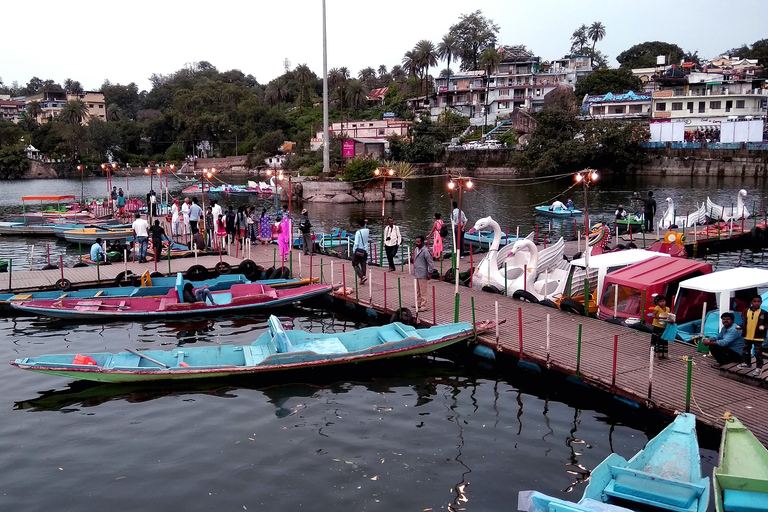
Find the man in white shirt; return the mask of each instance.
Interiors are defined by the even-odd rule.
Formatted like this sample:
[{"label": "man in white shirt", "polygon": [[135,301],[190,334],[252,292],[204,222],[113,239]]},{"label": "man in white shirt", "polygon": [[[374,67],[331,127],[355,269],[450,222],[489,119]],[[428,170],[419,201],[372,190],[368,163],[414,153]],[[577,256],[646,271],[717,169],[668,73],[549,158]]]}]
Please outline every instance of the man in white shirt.
[{"label": "man in white shirt", "polygon": [[183,233],[182,232],[186,241],[186,237],[190,232],[190,202],[189,198],[185,198],[181,208]]},{"label": "man in white shirt", "polygon": [[143,263],[146,262],[146,255],[148,244],[148,232],[149,226],[146,220],[142,218],[138,211],[135,215],[135,219],[132,225],[135,243],[138,244],[138,254],[139,262]]},{"label": "man in white shirt", "polygon": [[192,199],[192,203],[189,208],[189,220],[192,234],[196,234],[199,230],[199,223],[200,219],[203,214],[202,208],[197,204],[197,199],[196,197]]},{"label": "man in white shirt", "polygon": [[178,204],[178,199],[174,199],[171,211],[172,213],[172,233],[174,240],[177,240],[181,227],[181,221],[180,212]]},{"label": "man in white shirt", "polygon": [[454,201],[453,204],[453,210],[451,219],[454,227],[455,243],[456,243],[455,252],[460,255],[464,256],[463,249],[463,233],[467,222],[467,218],[463,211],[458,208],[458,203]]},{"label": "man in white shirt", "polygon": [[394,225],[393,218],[389,217],[387,220],[387,225],[384,230],[384,245],[390,271],[395,271],[396,269],[394,263],[394,257],[397,253],[398,248],[402,243],[402,239],[399,226]]},{"label": "man in white shirt", "polygon": [[212,211],[214,222],[216,222],[219,218],[219,217],[223,215],[222,207],[220,206],[216,200],[212,200]]}]

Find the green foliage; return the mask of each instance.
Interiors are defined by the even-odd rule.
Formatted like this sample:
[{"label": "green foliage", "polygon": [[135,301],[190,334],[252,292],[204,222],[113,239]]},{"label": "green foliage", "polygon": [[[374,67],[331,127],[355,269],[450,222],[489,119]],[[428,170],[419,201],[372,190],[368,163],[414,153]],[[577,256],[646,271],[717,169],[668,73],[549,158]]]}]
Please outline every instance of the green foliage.
[{"label": "green foliage", "polygon": [[395,160],[413,163],[428,163],[438,161],[442,156],[444,152],[444,148],[440,140],[431,135],[423,135],[415,137],[409,141],[396,136],[390,137],[390,151],[392,159]]},{"label": "green foliage", "polygon": [[28,168],[28,163],[25,152],[25,144],[24,131],[9,121],[4,120],[0,120],[0,179],[11,179],[20,178]]},{"label": "green foliage", "polygon": [[682,48],[674,44],[658,41],[651,41],[635,45],[619,54],[616,59],[622,66],[630,69],[655,67],[656,63],[656,57],[660,55],[666,56],[667,60],[666,64],[680,64],[685,54]]},{"label": "green foliage", "polygon": [[644,88],[639,78],[633,75],[629,68],[609,69],[605,68],[601,68],[580,79],[577,83],[574,93],[577,100],[580,101],[587,94],[605,94],[609,92],[621,94],[630,91],[640,91]]},{"label": "green foliage", "polygon": [[405,179],[413,177],[415,173],[416,169],[411,163],[406,162],[402,162],[391,160],[387,160],[389,161],[384,162],[383,167],[390,168],[394,169],[396,177]]},{"label": "green foliage", "polygon": [[182,161],[186,158],[187,154],[182,144],[176,142],[167,149],[164,155],[166,161]]},{"label": "green foliage", "polygon": [[452,35],[458,40],[459,51],[457,55],[461,60],[461,70],[478,70],[479,56],[483,49],[487,47],[493,47],[496,45],[499,28],[492,20],[483,16],[481,9],[472,13],[461,15],[459,22],[451,26],[448,33]]},{"label": "green foliage", "polygon": [[380,166],[378,160],[366,159],[354,159],[347,164],[343,179],[348,182],[359,181],[371,179],[374,177],[373,170]]},{"label": "green foliage", "polygon": [[518,138],[514,130],[509,130],[498,137],[497,140],[508,147],[516,146],[518,143]]},{"label": "green foliage", "polygon": [[741,47],[735,48],[723,53],[733,56],[737,56],[740,58],[757,59],[759,64],[765,66],[768,62],[768,39],[762,39],[755,42],[750,46],[746,45],[742,45]]},{"label": "green foliage", "polygon": [[451,140],[461,134],[470,124],[469,118],[461,115],[451,110],[446,110],[438,116],[437,126],[443,131],[442,140],[445,141]]}]

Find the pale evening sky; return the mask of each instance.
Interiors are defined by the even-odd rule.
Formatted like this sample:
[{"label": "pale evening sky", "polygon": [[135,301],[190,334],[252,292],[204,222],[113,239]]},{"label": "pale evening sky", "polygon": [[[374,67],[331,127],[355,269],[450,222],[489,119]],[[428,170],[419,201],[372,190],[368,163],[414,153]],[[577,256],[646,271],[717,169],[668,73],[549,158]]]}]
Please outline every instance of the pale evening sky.
[{"label": "pale evening sky", "polygon": [[[207,60],[220,70],[238,69],[265,84],[283,73],[284,60],[289,59],[291,68],[305,62],[318,76],[322,76],[322,0],[230,1],[113,0],[109,1],[83,0],[74,4],[48,0],[35,1],[33,17],[16,16],[0,30],[0,76],[6,85],[16,81],[23,86],[34,76],[62,83],[67,77],[80,81],[85,90],[98,90],[105,79],[121,84],[136,83],[141,90],[150,88],[150,74],[170,74],[190,62]],[[768,37],[764,19],[768,18],[768,0],[647,0],[640,2],[623,2],[612,0],[507,0],[439,1],[389,0],[378,2],[351,0],[327,0],[328,68],[346,66],[354,77],[363,67],[400,64],[403,54],[423,38],[437,43],[460,16],[478,9],[499,25],[499,44],[524,44],[544,60],[559,58],[569,51],[571,34],[579,25],[602,21],[607,35],[596,47],[609,57],[609,65],[616,66],[615,56],[637,43],[656,40],[677,44],[687,51],[697,51],[701,58],[712,58],[729,49]],[[432,73],[436,75],[446,65],[442,61]]]}]

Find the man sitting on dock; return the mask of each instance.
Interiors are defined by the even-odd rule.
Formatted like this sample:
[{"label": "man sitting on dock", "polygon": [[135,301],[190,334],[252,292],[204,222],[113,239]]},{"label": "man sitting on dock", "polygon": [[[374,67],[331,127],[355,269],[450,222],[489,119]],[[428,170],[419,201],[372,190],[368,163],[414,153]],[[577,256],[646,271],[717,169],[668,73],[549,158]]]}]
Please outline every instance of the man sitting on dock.
[{"label": "man sitting on dock", "polygon": [[91,261],[96,262],[105,262],[105,254],[102,245],[102,240],[99,236],[91,247],[90,250],[90,257]]},{"label": "man sitting on dock", "polygon": [[702,344],[709,347],[710,352],[717,362],[712,365],[715,368],[719,368],[723,365],[731,363],[738,363],[742,362],[742,353],[744,342],[741,333],[734,325],[734,314],[730,312],[725,312],[721,316],[723,326],[715,337],[706,337],[702,339]]}]

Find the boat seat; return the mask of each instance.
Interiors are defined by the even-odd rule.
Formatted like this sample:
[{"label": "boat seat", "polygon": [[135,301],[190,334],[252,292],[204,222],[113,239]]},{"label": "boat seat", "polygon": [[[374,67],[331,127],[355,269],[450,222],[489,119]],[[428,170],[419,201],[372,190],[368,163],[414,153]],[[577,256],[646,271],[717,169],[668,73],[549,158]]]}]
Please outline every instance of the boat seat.
[{"label": "boat seat", "polygon": [[400,323],[395,323],[394,326],[396,331],[401,334],[405,338],[414,338],[423,339],[423,337],[414,331],[407,331]]},{"label": "boat seat", "polygon": [[393,328],[387,328],[385,326],[378,330],[377,337],[381,343],[387,343],[400,341],[404,338],[401,333],[395,329],[394,324],[389,324]]},{"label": "boat seat", "polygon": [[119,368],[136,368],[140,366],[140,362],[141,358],[139,356],[132,353],[118,353],[112,357],[111,361],[107,365],[107,367],[116,369]]},{"label": "boat seat", "polygon": [[725,512],[763,512],[768,510],[768,494],[760,492],[748,491],[743,490],[725,489],[723,492],[723,504]]},{"label": "boat seat", "polygon": [[604,490],[607,495],[629,500],[652,505],[670,510],[684,511],[697,509],[695,502],[704,491],[702,486],[689,483],[665,479],[655,475],[639,471],[613,466],[610,471],[615,477]]},{"label": "boat seat", "polygon": [[270,316],[268,323],[274,339],[277,345],[277,353],[287,353],[293,351],[293,347],[289,338],[278,318],[274,316]]},{"label": "boat seat", "polygon": [[336,337],[329,337],[327,338],[323,338],[311,340],[308,340],[300,345],[294,347],[294,351],[308,351],[320,354],[343,354],[348,352],[346,346]]}]

